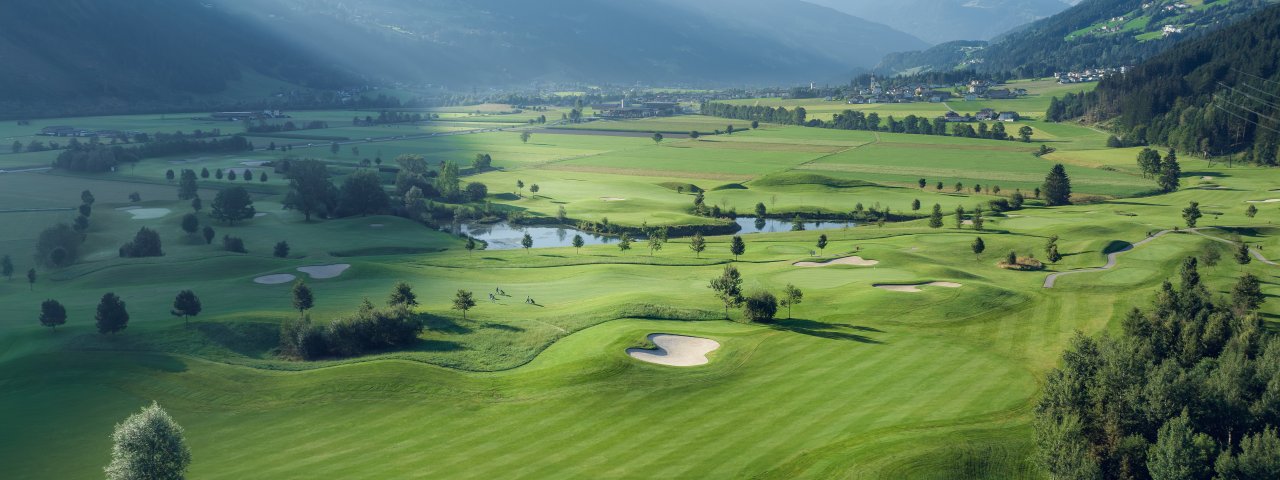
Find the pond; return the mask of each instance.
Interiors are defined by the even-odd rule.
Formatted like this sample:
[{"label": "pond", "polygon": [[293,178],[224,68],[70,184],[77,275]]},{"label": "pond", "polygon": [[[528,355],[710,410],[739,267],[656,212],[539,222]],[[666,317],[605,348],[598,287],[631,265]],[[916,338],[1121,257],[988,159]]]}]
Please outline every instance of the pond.
[{"label": "pond", "polygon": [[462,224],[455,233],[469,236],[487,243],[487,250],[506,250],[522,248],[521,241],[524,235],[528,234],[533,240],[533,248],[571,247],[574,235],[582,235],[585,245],[594,245],[616,243],[618,239],[591,233],[586,233],[570,227],[550,226],[515,226],[501,222],[492,224]]},{"label": "pond", "polygon": [[[504,222],[489,224],[463,224],[452,233],[464,235],[486,242],[488,250],[508,250],[522,248],[521,241],[524,235],[528,234],[533,239],[533,248],[572,247],[573,235],[582,235],[585,245],[615,244],[619,238],[584,232],[571,227],[555,226],[514,226]],[[763,219],[759,222],[756,218],[742,217],[735,220],[741,227],[740,234],[783,232],[791,231],[792,222],[788,220],[774,219]],[[803,221],[806,230],[827,230],[853,227],[853,222],[829,221]],[[635,248],[644,248],[638,244]]]},{"label": "pond", "polygon": [[[740,217],[735,220],[742,228],[739,233],[743,234],[758,233],[785,232],[792,231],[792,221],[772,218],[759,219],[751,217]],[[855,226],[854,222],[836,221],[803,221],[804,230],[827,230],[847,228]]]}]

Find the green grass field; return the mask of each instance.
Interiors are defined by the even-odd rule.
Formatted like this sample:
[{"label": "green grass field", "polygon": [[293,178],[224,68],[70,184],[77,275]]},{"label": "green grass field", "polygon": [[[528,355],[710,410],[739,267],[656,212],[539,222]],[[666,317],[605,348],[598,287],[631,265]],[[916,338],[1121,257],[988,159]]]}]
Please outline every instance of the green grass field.
[{"label": "green grass field", "polygon": [[[1043,257],[1045,238],[1057,234],[1064,258],[1048,272],[1100,266],[1109,245],[1182,224],[1180,209],[1196,200],[1206,212],[1200,226],[1239,227],[1204,232],[1280,251],[1280,208],[1261,202],[1255,219],[1243,215],[1248,202],[1275,198],[1276,171],[1182,159],[1184,189],[1172,194],[1126,198],[1154,186],[1134,171],[1134,149],[1103,149],[1104,134],[1085,127],[1030,122],[1038,132],[1034,144],[775,126],[694,141],[600,134],[537,133],[525,144],[514,131],[361,144],[359,157],[411,153],[469,164],[475,153],[488,152],[499,169],[464,179],[488,184],[493,203],[552,217],[562,205],[571,218],[634,225],[682,225],[713,222],[687,213],[694,197],[671,186],[692,184],[707,190],[706,203],[745,212],[762,202],[773,212],[850,212],[858,203],[910,214],[910,201],[969,209],[995,196],[952,191],[953,183],[1001,185],[1004,194],[1034,188],[1055,161],[1065,163],[1078,193],[1115,196],[1110,202],[1052,208],[1036,206],[987,220],[987,230],[928,228],[924,220],[824,230],[831,240],[817,260],[860,255],[878,265],[805,268],[819,231],[746,235],[747,253],[735,263],[726,237],[713,237],[700,257],[675,238],[652,257],[642,246],[626,253],[611,245],[465,252],[461,239],[397,217],[375,216],[308,222],[282,207],[283,179],[252,183],[261,217],[232,226],[210,223],[219,233],[244,237],[249,254],[232,254],[183,234],[178,219],[190,209],[162,173],[179,165],[219,168],[282,157],[280,152],[149,160],[121,172],[90,176],[37,172],[0,174],[0,210],[73,208],[86,188],[97,197],[80,263],[62,270],[42,270],[32,292],[21,274],[31,267],[34,240],[44,226],[74,218],[73,210],[1,213],[0,253],[13,255],[19,274],[0,283],[0,459],[9,478],[97,477],[109,459],[111,427],[141,406],[158,400],[184,428],[194,455],[191,478],[1045,478],[1033,465],[1032,411],[1043,377],[1074,332],[1112,332],[1128,308],[1144,304],[1184,257],[1220,246],[1198,235],[1166,235],[1123,256],[1114,270],[1061,277],[1055,289],[1042,288],[1046,272],[1013,272],[994,266],[1009,250]],[[380,304],[397,280],[412,284],[430,326],[414,348],[351,359],[293,363],[275,356],[279,322],[292,316],[288,285],[256,285],[253,278],[338,262],[352,266],[337,278],[308,280],[318,298],[312,317],[325,322],[353,309],[365,298]],[[796,285],[806,293],[792,318],[765,325],[726,320],[706,282],[731,262],[742,271],[747,292]],[[721,344],[704,367],[653,366],[625,355],[653,332],[710,337]],[[1280,294],[1272,265],[1235,265],[1227,252],[1222,263],[1200,270],[1211,291],[1224,294],[1244,270],[1259,275],[1268,296]],[[95,333],[92,317],[98,298],[108,290],[123,297],[132,316],[127,330],[111,337]],[[164,258],[118,259],[115,250],[143,225],[161,232]],[[608,123],[622,132],[745,122],[699,117]],[[199,293],[206,310],[188,326],[168,312],[174,295],[184,288]],[[48,297],[66,304],[71,319],[55,332],[38,326],[39,303]],[[952,281],[963,286],[903,294],[872,285]],[[457,289],[474,290],[479,304],[464,320],[448,304]],[[291,152],[349,166],[358,156],[316,147]],[[132,219],[128,206],[170,210],[158,219]],[[441,110],[442,116],[503,111],[499,105]],[[274,258],[270,246],[284,239],[294,247],[289,258]],[[538,194],[513,195],[516,181],[541,185]],[[1028,153],[1042,142],[1059,149],[1044,159]],[[988,249],[977,257],[968,246],[980,234]],[[511,295],[495,303],[486,298],[498,286]],[[1268,302],[1262,313],[1274,321],[1280,304]],[[126,199],[135,190],[144,198],[139,206]]]}]

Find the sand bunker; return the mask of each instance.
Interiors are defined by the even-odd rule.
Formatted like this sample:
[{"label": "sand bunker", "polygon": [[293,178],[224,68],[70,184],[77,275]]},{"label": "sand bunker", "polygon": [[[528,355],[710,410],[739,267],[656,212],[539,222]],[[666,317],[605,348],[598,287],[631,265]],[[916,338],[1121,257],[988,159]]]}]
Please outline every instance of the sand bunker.
[{"label": "sand bunker", "polygon": [[918,293],[923,291],[918,287],[929,286],[949,288],[961,288],[962,284],[951,282],[932,282],[920,284],[874,284],[873,287],[897,292]]},{"label": "sand bunker", "polygon": [[254,279],[254,283],[266,285],[275,285],[293,282],[296,278],[293,274],[276,274],[272,275],[261,276]]},{"label": "sand bunker", "polygon": [[713,340],[704,338],[669,334],[650,334],[647,338],[657,347],[655,350],[632,348],[625,350],[628,355],[641,361],[663,365],[684,367],[708,364],[707,354],[719,348],[720,344]]},{"label": "sand bunker", "polygon": [[369,224],[369,227],[372,228],[382,228],[386,225],[382,224],[378,224],[374,223],[376,224]]},{"label": "sand bunker", "polygon": [[1275,203],[1280,202],[1280,199],[1268,199],[1266,200],[1251,200],[1245,202],[1247,203]]},{"label": "sand bunker", "polygon": [[610,202],[623,201],[627,200],[626,198],[612,197],[601,197],[599,198],[603,201]]},{"label": "sand bunker", "polygon": [[254,218],[258,218],[266,216],[270,214],[266,212],[257,212],[256,214],[255,212]]},{"label": "sand bunker", "polygon": [[239,163],[244,166],[255,167],[260,167],[270,162],[268,161],[243,161]]},{"label": "sand bunker", "polygon": [[336,264],[332,265],[298,267],[297,271],[308,274],[312,279],[325,279],[334,278],[340,275],[351,266],[348,264]]},{"label": "sand bunker", "polygon": [[794,266],[803,267],[821,267],[833,265],[871,266],[877,265],[880,261],[863,259],[861,256],[851,256],[824,262],[798,262],[794,264]]},{"label": "sand bunker", "polygon": [[1215,178],[1212,176],[1202,176],[1201,179],[1207,181],[1213,180]]},{"label": "sand bunker", "polygon": [[143,220],[163,218],[171,212],[171,210],[166,208],[149,208],[127,207],[122,207],[117,210],[125,211],[131,214],[134,220]]}]

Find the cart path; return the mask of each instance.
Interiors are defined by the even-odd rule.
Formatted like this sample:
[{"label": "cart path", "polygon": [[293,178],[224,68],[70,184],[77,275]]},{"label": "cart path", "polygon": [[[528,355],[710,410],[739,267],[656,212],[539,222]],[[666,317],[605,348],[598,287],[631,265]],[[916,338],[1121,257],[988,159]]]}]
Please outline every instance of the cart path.
[{"label": "cart path", "polygon": [[[1167,234],[1174,232],[1174,230],[1163,230],[1121,250],[1108,254],[1106,264],[1101,267],[1085,268],[1050,274],[1044,281],[1043,288],[1054,288],[1057,280],[1060,276],[1082,273],[1105,271],[1113,268],[1117,265],[1119,256]],[[1203,227],[1191,229],[1182,229],[1181,232],[1189,232],[1216,241],[1237,246],[1237,242],[1205,234],[1201,230],[1219,227]],[[1274,266],[1279,264],[1264,257],[1261,252],[1254,248],[1250,248],[1249,252],[1253,258],[1263,263]],[[1236,227],[1240,229],[1249,227]]]}]

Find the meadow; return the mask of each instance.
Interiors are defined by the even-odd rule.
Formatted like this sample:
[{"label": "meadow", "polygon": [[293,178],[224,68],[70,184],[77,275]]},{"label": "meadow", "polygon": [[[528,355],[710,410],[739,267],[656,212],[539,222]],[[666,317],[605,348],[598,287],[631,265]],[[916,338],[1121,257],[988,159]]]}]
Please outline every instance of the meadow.
[{"label": "meadow", "polygon": [[[476,153],[491,153],[498,169],[463,179],[487,184],[494,205],[550,217],[563,206],[570,218],[630,225],[697,225],[717,222],[690,214],[692,184],[705,191],[705,202],[746,213],[761,202],[774,214],[851,212],[858,203],[909,213],[911,201],[970,209],[998,196],[952,191],[955,182],[1030,191],[1056,161],[1065,163],[1078,193],[1110,197],[1101,203],[1048,208],[1033,200],[1024,210],[988,217],[983,233],[946,218],[944,228],[930,229],[925,219],[849,228],[748,235],[746,254],[735,260],[727,236],[709,237],[706,253],[692,253],[685,238],[673,238],[658,252],[613,246],[465,251],[462,239],[398,217],[374,216],[305,222],[301,214],[282,208],[283,178],[252,182],[255,206],[266,215],[231,226],[198,216],[219,232],[245,238],[248,254],[228,253],[180,231],[179,218],[191,209],[162,176],[168,168],[224,168],[287,156],[282,152],[145,160],[132,169],[90,176],[51,172],[0,173],[0,210],[68,209],[1,213],[0,254],[12,254],[20,273],[0,284],[0,438],[0,461],[13,478],[96,477],[108,460],[113,425],[155,399],[184,427],[194,455],[191,478],[655,478],[1045,478],[1032,466],[1032,411],[1044,376],[1073,334],[1115,331],[1124,312],[1146,302],[1186,256],[1223,248],[1223,262],[1200,270],[1212,292],[1225,294],[1242,271],[1259,275],[1269,298],[1280,293],[1270,264],[1235,265],[1226,246],[1198,235],[1166,235],[1121,257],[1117,269],[1062,277],[1053,289],[1042,288],[1046,273],[1100,266],[1108,249],[1184,223],[1179,212],[1190,201],[1201,202],[1203,233],[1280,251],[1277,206],[1259,202],[1257,217],[1245,216],[1246,202],[1274,199],[1275,170],[1183,160],[1183,189],[1172,194],[1132,197],[1154,186],[1135,172],[1132,149],[1104,149],[1105,135],[1081,126],[1030,123],[1038,132],[1032,144],[777,126],[691,140],[539,131],[524,143],[517,132],[493,132],[360,144],[360,155],[318,147],[290,153],[324,160],[340,173],[354,168],[358,158],[412,153],[468,165]],[[289,284],[257,285],[258,276],[289,273],[304,278],[316,293],[315,320],[326,322],[354,309],[364,299],[381,304],[397,280],[412,284],[429,327],[415,347],[345,360],[289,361],[275,355],[280,321],[299,315],[290,305]],[[65,269],[43,270],[32,287],[24,279],[35,238],[47,224],[71,220],[84,188],[97,197],[81,262]],[[741,269],[746,292],[798,286],[804,301],[773,324],[748,324],[736,310],[729,321],[706,283],[730,263]],[[646,364],[624,354],[652,333],[688,334],[720,342],[706,366],[683,368]],[[113,336],[95,333],[92,317],[98,298],[108,290],[123,297],[132,316],[127,330]],[[1064,258],[1043,272],[1016,272],[994,265],[1007,251],[1043,256],[1046,239],[1056,234]],[[628,132],[741,122],[704,116],[584,125]],[[120,259],[115,250],[143,225],[161,232],[165,257]],[[188,325],[168,312],[174,294],[185,288],[199,293],[206,309]],[[68,324],[52,332],[36,323],[40,303],[57,298],[69,308]],[[879,262],[873,266],[796,267],[795,263],[856,255]],[[458,288],[475,291],[479,305],[464,318],[448,304]],[[297,267],[350,264],[335,278],[311,279]],[[874,286],[936,282],[962,285],[903,293]],[[170,210],[158,218],[133,219],[128,206]],[[0,155],[5,166],[39,163],[34,154]],[[273,257],[270,247],[282,239],[293,247],[288,258]],[[1059,149],[1043,159],[1029,153],[1043,141]],[[205,199],[231,182],[201,181]],[[501,112],[497,105],[441,113]],[[1280,306],[1269,301],[1262,313],[1273,322]],[[987,244],[981,256],[969,249],[977,235]],[[831,240],[824,250],[815,246],[820,232]],[[511,296],[487,299],[499,287]]]}]

